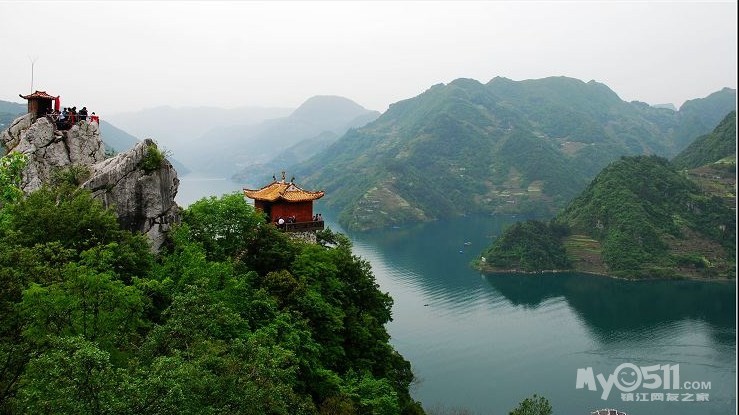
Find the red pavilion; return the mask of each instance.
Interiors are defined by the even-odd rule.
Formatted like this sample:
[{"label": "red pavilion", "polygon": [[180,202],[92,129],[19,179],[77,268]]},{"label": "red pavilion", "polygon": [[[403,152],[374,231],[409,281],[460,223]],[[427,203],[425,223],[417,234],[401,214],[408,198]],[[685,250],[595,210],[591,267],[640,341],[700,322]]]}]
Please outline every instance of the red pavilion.
[{"label": "red pavilion", "polygon": [[313,213],[313,201],[325,196],[323,191],[305,191],[291,181],[285,182],[285,175],[283,171],[281,180],[276,180],[260,189],[244,189],[244,196],[253,199],[255,208],[265,213],[270,221],[280,228],[288,232],[304,232],[324,229],[324,223],[322,218],[317,218]]}]

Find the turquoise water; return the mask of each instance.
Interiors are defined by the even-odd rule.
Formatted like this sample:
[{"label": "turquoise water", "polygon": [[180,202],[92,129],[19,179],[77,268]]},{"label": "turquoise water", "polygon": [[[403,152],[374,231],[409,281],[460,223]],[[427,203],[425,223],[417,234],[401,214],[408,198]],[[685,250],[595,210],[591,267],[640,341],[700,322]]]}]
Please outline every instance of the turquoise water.
[{"label": "turquoise water", "polygon": [[[557,415],[586,414],[599,408],[616,408],[631,414],[736,414],[736,292],[734,283],[704,283],[685,281],[632,282],[579,274],[525,275],[482,275],[468,265],[514,217],[465,217],[365,234],[346,233],[353,241],[355,254],[369,261],[381,290],[390,293],[394,300],[393,321],[388,327],[394,345],[412,364],[418,380],[411,393],[428,408],[464,408],[476,414],[507,414],[517,403],[535,393],[548,397]],[[594,375],[603,374],[606,379],[623,363],[641,366],[665,365],[671,377],[677,372],[682,386],[687,380],[704,389],[695,390],[637,389],[631,392],[634,399],[647,396],[649,401],[632,402],[614,385],[605,400],[599,383],[594,391],[576,388],[577,370],[591,367]],[[183,181],[187,194],[216,195],[241,188],[234,182]],[[323,214],[332,229],[344,232],[324,209]],[[653,401],[661,396],[668,400],[668,394],[677,394],[678,402]],[[688,395],[703,401],[684,402]],[[659,371],[661,380],[667,375]]]},{"label": "turquoise water", "polygon": [[[468,265],[505,225],[518,219],[510,217],[463,218],[366,234],[351,234],[356,254],[370,261],[380,287],[395,299],[394,320],[389,326],[394,346],[413,364],[414,372],[422,380],[413,393],[427,407],[466,408],[478,414],[505,414],[533,392],[549,398],[556,414],[585,414],[600,408],[617,408],[631,414],[736,414],[736,340],[735,319],[736,297],[734,284],[667,281],[633,282],[580,274],[518,275],[482,275]],[[649,401],[629,402],[615,386],[606,399],[601,399],[601,390],[576,389],[577,369],[590,367],[607,378],[624,362],[639,366],[678,365],[679,380],[710,382],[711,389],[693,391],[637,388],[633,393],[648,393]],[[651,401],[653,392],[667,399],[667,394],[679,393],[677,402]],[[702,393],[702,402],[683,402],[689,392],[695,400]]]},{"label": "turquoise water", "polygon": [[175,200],[181,207],[185,208],[194,202],[204,197],[217,196],[242,190],[243,186],[236,182],[220,177],[216,177],[194,173],[179,177],[180,183]]}]

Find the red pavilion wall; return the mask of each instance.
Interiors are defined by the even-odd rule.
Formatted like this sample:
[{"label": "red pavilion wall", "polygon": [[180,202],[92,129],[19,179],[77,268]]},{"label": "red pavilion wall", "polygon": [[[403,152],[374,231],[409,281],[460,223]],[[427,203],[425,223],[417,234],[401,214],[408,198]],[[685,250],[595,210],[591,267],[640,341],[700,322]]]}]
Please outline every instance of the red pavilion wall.
[{"label": "red pavilion wall", "polygon": [[303,222],[312,221],[313,217],[312,201],[290,203],[282,201],[282,202],[271,203],[269,207],[265,202],[255,201],[255,207],[265,212],[269,211],[271,221],[274,222],[281,217],[286,218],[293,216],[295,216],[297,222]]}]

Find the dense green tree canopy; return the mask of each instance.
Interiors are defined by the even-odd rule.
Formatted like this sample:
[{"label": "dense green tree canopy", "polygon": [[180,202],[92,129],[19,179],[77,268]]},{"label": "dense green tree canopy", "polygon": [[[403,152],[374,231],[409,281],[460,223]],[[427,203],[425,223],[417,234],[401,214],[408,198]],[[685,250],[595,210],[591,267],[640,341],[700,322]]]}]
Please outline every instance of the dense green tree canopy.
[{"label": "dense green tree canopy", "polygon": [[8,202],[1,207],[0,246],[0,413],[156,414],[423,414],[420,405],[411,399],[408,388],[413,378],[409,363],[391,347],[385,325],[391,318],[391,298],[379,290],[367,262],[353,255],[347,238],[329,231],[320,234],[318,245],[297,241],[276,230],[238,194],[200,200],[184,212],[183,223],[172,232],[165,251],[153,256],[142,236],[120,230],[114,216],[84,191],[60,187],[42,189],[24,198]]},{"label": "dense green tree canopy", "polygon": [[21,172],[27,163],[27,159],[25,155],[15,152],[0,157],[0,206],[6,203],[19,199],[22,194],[19,188],[21,177]]},{"label": "dense green tree canopy", "polygon": [[565,249],[561,242],[562,237],[566,231],[566,227],[557,227],[553,224],[548,224],[534,220],[529,220],[511,225],[482,256],[486,258],[487,265],[499,269],[529,272],[545,270],[557,270],[568,269],[570,265]]},{"label": "dense green tree canopy", "polygon": [[524,399],[514,410],[510,412],[510,415],[552,415],[552,407],[546,398],[534,394],[532,397]]}]

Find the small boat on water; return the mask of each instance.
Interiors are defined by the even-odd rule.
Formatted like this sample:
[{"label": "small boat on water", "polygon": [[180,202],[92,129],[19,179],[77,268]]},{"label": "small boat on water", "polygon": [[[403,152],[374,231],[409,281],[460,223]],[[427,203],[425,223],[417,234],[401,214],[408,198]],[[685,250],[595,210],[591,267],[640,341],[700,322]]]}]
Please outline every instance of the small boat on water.
[{"label": "small boat on water", "polygon": [[463,245],[467,246],[470,246],[472,243],[468,241],[463,243],[465,244]]},{"label": "small boat on water", "polygon": [[600,409],[602,410],[598,410],[591,412],[591,415],[627,415],[626,413],[615,409]]}]

